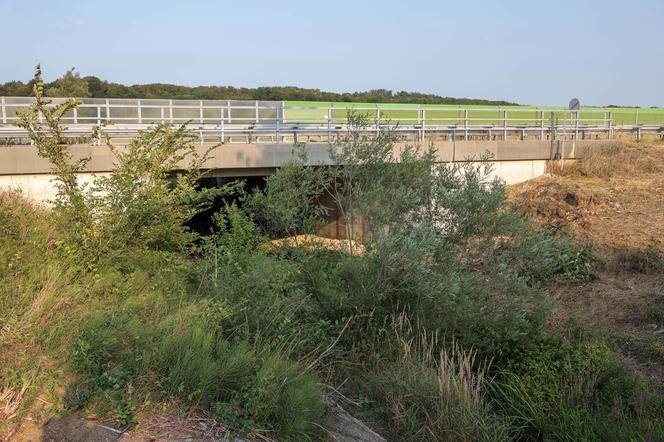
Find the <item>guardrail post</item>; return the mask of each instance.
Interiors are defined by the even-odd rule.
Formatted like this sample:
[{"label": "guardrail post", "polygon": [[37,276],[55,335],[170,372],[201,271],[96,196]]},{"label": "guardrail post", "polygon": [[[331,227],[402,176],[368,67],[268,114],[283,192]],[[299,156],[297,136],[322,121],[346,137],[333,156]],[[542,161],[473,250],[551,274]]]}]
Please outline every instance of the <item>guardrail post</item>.
[{"label": "guardrail post", "polygon": [[575,131],[574,140],[578,140],[579,130],[579,126],[580,112],[581,111],[578,110],[574,111],[575,121]]},{"label": "guardrail post", "polygon": [[6,108],[5,97],[3,97],[2,96],[0,106],[1,104],[2,119],[2,123],[5,124],[7,123]]},{"label": "guardrail post", "polygon": [[422,140],[423,142],[426,136],[426,109],[423,109],[422,112]]},{"label": "guardrail post", "polygon": [[507,140],[507,136],[508,130],[507,132],[508,122],[508,114],[507,110],[504,110],[503,113],[503,140]]},{"label": "guardrail post", "polygon": [[173,120],[173,100],[169,100],[169,123],[172,125],[174,121]]},{"label": "guardrail post", "polygon": [[280,130],[280,119],[279,110],[277,107],[275,116],[276,136],[276,143],[280,143],[280,134],[279,136]]},{"label": "guardrail post", "polygon": [[328,135],[328,143],[332,143],[332,119],[333,115],[332,108],[331,106],[328,106],[327,111]]},{"label": "guardrail post", "polygon": [[467,141],[468,139],[468,109],[464,109],[464,140]]},{"label": "guardrail post", "polygon": [[258,102],[256,99],[255,104],[255,122],[258,123],[259,123],[259,113]]},{"label": "guardrail post", "polygon": [[199,122],[200,124],[204,124],[203,111],[203,101],[201,100],[199,100]]},{"label": "guardrail post", "polygon": [[555,113],[553,110],[550,114],[550,131],[549,136],[551,141],[552,147],[556,138]]},{"label": "guardrail post", "polygon": [[98,129],[96,142],[100,147],[101,143],[101,136],[102,138],[101,129],[101,110],[100,106],[96,106],[97,112],[97,124],[97,131]]},{"label": "guardrail post", "polygon": [[73,118],[74,124],[78,124],[78,114],[77,110],[79,110],[75,107],[74,109],[73,107]]},{"label": "guardrail post", "polygon": [[608,113],[608,137],[609,139],[613,139],[613,122],[612,113],[610,110]]},{"label": "guardrail post", "polygon": [[142,124],[142,120],[141,103],[141,99],[137,100],[137,108],[138,120],[138,124]]},{"label": "guardrail post", "polygon": [[105,100],[106,114],[106,122],[109,122],[110,120],[110,108],[109,99],[107,99]]},{"label": "guardrail post", "polygon": [[221,138],[221,143],[223,144],[225,141],[224,122],[224,108],[222,107],[220,107],[220,118]]},{"label": "guardrail post", "polygon": [[231,109],[230,100],[227,100],[227,114],[226,119],[227,117],[227,122],[230,124],[232,124],[231,117]]},{"label": "guardrail post", "polygon": [[163,124],[164,122],[164,108],[162,107],[160,107],[160,123]]},{"label": "guardrail post", "polygon": [[376,115],[376,129],[377,133],[380,132],[380,110],[377,104]]},{"label": "guardrail post", "polygon": [[287,123],[286,122],[286,113],[285,115],[286,106],[285,101],[282,101],[281,104],[281,111],[282,109],[281,115],[281,119],[283,124]]},{"label": "guardrail post", "polygon": [[635,125],[638,125],[639,123],[639,109],[637,106],[636,110],[635,121]]},{"label": "guardrail post", "polygon": [[540,111],[540,140],[544,140],[544,111]]}]

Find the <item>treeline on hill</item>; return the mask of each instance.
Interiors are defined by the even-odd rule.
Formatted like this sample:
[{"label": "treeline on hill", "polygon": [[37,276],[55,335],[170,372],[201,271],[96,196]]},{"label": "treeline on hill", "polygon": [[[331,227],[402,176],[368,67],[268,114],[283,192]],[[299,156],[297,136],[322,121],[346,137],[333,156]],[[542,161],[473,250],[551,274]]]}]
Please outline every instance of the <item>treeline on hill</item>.
[{"label": "treeline on hill", "polygon": [[[93,76],[82,77],[71,68],[61,78],[45,85],[46,95],[52,97],[105,98],[180,99],[213,100],[229,99],[236,100],[298,101],[349,102],[390,103],[445,104],[470,105],[515,105],[508,102],[477,99],[442,97],[437,95],[403,91],[395,92],[383,89],[377,89],[363,92],[337,93],[290,86],[280,87],[237,88],[230,86],[201,86],[191,87],[159,83],[128,86],[101,80]],[[11,81],[0,85],[0,96],[31,96],[35,80],[25,83],[18,81]]]},{"label": "treeline on hill", "polygon": [[[38,391],[66,391],[49,400],[114,421],[122,429],[149,413],[201,410],[239,431],[286,441],[326,440],[329,403],[341,404],[391,440],[424,441],[661,440],[664,430],[662,394],[631,373],[603,339],[572,324],[549,325],[552,302],[541,287],[552,281],[583,281],[593,276],[590,250],[535,227],[505,207],[505,184],[489,177],[489,163],[437,164],[434,150],[409,147],[398,150],[390,130],[367,138],[360,129],[367,121],[362,115],[351,115],[348,135],[329,148],[334,167],[306,167],[306,151],[296,146],[294,159],[267,179],[263,189],[247,189],[241,182],[210,190],[197,185],[206,154],[196,155],[196,141],[184,130],[158,125],[118,151],[115,170],[84,188],[74,175],[86,161],[72,162],[67,144],[62,141],[59,120],[76,102],[47,108],[39,73],[35,83],[37,103],[21,117],[42,156],[51,160],[59,192],[52,211],[39,210],[14,193],[0,193],[0,338],[0,392],[27,391],[21,411],[0,425],[0,431],[25,415]],[[318,232],[332,206],[344,217],[347,238],[363,239],[338,248],[302,235]],[[213,217],[216,228],[204,237],[186,228],[186,221],[209,206],[212,198],[233,195]],[[187,155],[191,168],[173,177],[170,172]],[[47,126],[35,124],[41,112]]]}]

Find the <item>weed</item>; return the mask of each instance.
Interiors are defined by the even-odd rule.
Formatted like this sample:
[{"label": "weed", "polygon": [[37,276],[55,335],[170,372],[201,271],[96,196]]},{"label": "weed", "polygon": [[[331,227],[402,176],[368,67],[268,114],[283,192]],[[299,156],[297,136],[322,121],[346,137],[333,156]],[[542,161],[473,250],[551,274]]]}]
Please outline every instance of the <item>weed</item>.
[{"label": "weed", "polygon": [[655,246],[650,246],[645,249],[627,252],[618,255],[617,260],[619,264],[619,267],[627,271],[647,274],[648,273],[664,272],[664,254]]},{"label": "weed", "polygon": [[464,351],[453,341],[447,350],[437,351],[438,345],[437,339],[422,330],[414,329],[403,313],[395,321],[392,326],[393,358],[383,359],[378,367],[368,377],[369,394],[385,413],[394,433],[399,434],[401,440],[464,440],[507,440],[507,427],[491,413],[483,394],[488,362],[477,361],[475,351]]}]

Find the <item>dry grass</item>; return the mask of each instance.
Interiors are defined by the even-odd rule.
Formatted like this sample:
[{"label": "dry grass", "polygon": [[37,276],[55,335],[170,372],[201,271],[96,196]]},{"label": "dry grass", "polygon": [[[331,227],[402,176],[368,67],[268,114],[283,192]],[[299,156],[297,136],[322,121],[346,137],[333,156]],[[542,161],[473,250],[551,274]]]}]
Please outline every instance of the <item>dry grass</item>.
[{"label": "dry grass", "polygon": [[267,246],[269,251],[285,246],[292,247],[302,247],[311,250],[315,249],[336,250],[351,254],[358,255],[363,254],[365,250],[363,245],[357,241],[351,240],[326,238],[314,235],[295,235],[297,236],[288,237],[271,241]]},{"label": "dry grass", "polygon": [[[33,371],[29,376],[23,379],[20,387],[6,386],[0,392],[0,423],[5,422],[5,423],[13,421],[19,414],[22,408],[24,396],[34,381],[36,373]],[[18,422],[8,428],[5,434],[0,433],[0,440],[5,441],[9,441],[14,435],[18,429],[20,422]]]},{"label": "dry grass", "polygon": [[600,249],[613,250],[625,250],[644,249],[652,245],[664,251],[664,142],[625,142],[605,155],[593,154],[588,158],[566,166],[561,176],[550,175],[513,186],[509,190],[509,203],[524,215],[532,216],[540,225],[568,230],[581,240],[595,243]]},{"label": "dry grass", "polygon": [[558,176],[606,178],[623,175],[632,175],[642,172],[653,172],[657,170],[655,165],[645,156],[637,143],[623,143],[616,145],[608,145],[588,150],[583,158],[578,160],[565,162],[563,167],[559,161],[550,161],[547,168],[548,172]]},{"label": "dry grass", "polygon": [[438,387],[437,396],[439,408],[442,412],[451,402],[460,411],[470,413],[482,406],[482,388],[489,363],[476,363],[476,352],[472,350],[464,351],[453,341],[448,349],[440,351],[437,356],[435,350],[438,346],[438,338],[423,331],[413,334],[413,329],[402,314],[394,328],[396,340],[401,346],[401,354],[402,363],[407,367],[412,361],[417,360],[422,367],[435,367],[436,383]]},{"label": "dry grass", "polygon": [[265,436],[256,434],[249,436],[238,436],[240,431],[217,421],[208,413],[202,410],[197,410],[182,416],[172,406],[152,413],[146,413],[140,417],[141,425],[124,434],[120,440],[124,442],[136,442],[170,440],[212,441],[261,442],[274,442],[274,440]]}]

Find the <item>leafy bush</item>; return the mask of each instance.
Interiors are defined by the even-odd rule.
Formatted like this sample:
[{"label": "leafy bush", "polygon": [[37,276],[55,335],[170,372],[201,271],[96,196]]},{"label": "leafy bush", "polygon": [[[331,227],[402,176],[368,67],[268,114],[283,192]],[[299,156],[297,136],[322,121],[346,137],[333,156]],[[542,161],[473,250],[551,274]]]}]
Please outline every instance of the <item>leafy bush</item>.
[{"label": "leafy bush", "polygon": [[492,385],[493,395],[501,409],[504,417],[510,421],[513,435],[527,440],[633,440],[651,431],[653,436],[663,429],[664,422],[644,406],[645,391],[640,383],[610,351],[603,343],[574,343],[559,338],[549,337],[530,349],[515,355],[506,369]]},{"label": "leafy bush", "polygon": [[[72,254],[75,261],[97,259],[107,254],[114,255],[132,248],[144,248],[176,250],[189,244],[194,239],[183,223],[193,216],[208,207],[213,197],[234,190],[233,186],[222,189],[198,188],[197,183],[203,173],[201,167],[207,159],[210,150],[199,152],[193,137],[184,124],[174,131],[168,124],[161,124],[148,131],[142,132],[123,149],[118,149],[106,141],[115,159],[112,173],[108,176],[97,177],[89,189],[79,184],[77,175],[83,171],[90,158],[74,159],[61,122],[66,114],[80,104],[73,99],[51,107],[52,101],[44,97],[44,85],[39,66],[36,71],[34,90],[36,102],[27,109],[19,111],[19,125],[26,129],[40,156],[46,158],[52,165],[58,191],[54,204],[54,212],[64,234],[65,250]],[[102,128],[96,128],[96,137],[101,140],[103,133]],[[184,169],[181,165],[186,158],[188,165],[183,172],[173,173]]]},{"label": "leafy bush", "polygon": [[326,169],[307,166],[308,155],[305,145],[295,146],[297,156],[280,167],[279,172],[266,178],[265,190],[255,189],[243,198],[244,210],[250,214],[255,222],[261,226],[267,235],[271,237],[292,236],[297,234],[314,232],[322,226],[322,219],[327,213],[329,209],[318,202],[324,193],[328,184]]},{"label": "leafy bush", "polygon": [[512,243],[498,253],[498,263],[507,271],[511,271],[525,278],[532,284],[543,284],[559,276],[570,280],[583,281],[593,279],[595,272],[595,265],[592,255],[592,249],[591,245],[579,246],[575,245],[569,238],[549,235],[544,232],[535,230],[527,226],[522,225],[517,228],[518,234],[514,235]]}]

